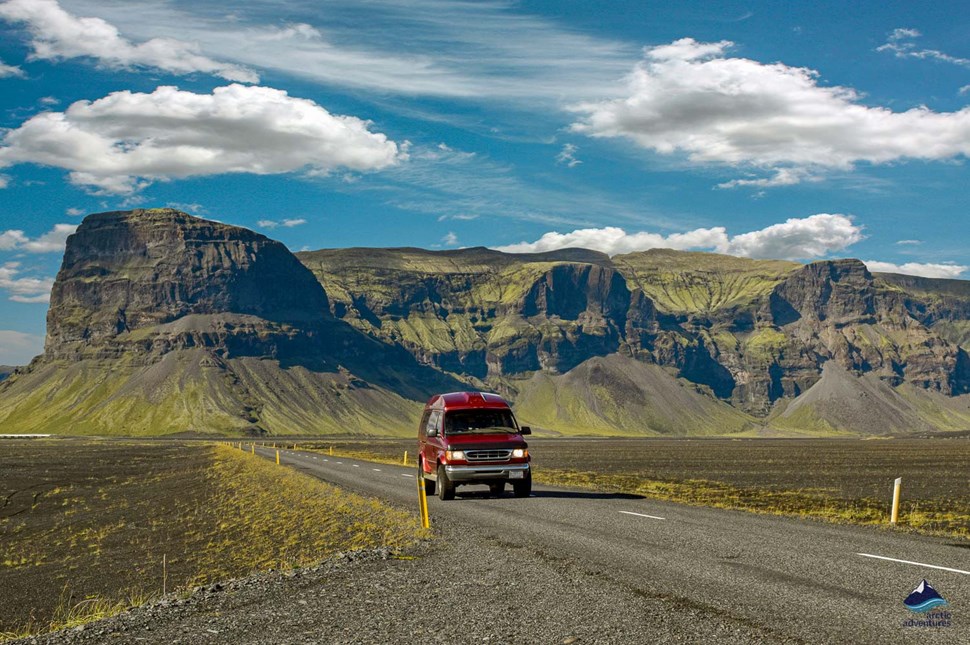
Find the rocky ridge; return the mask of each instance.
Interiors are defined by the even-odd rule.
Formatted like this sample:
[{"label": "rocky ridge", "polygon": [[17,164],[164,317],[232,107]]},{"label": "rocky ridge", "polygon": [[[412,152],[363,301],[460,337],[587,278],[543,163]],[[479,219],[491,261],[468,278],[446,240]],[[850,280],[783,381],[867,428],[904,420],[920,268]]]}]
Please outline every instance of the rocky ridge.
[{"label": "rocky ridge", "polygon": [[[52,294],[45,354],[0,384],[0,424],[15,431],[138,434],[177,432],[409,434],[423,399],[442,389],[489,388],[511,397],[522,419],[550,432],[662,434],[759,433],[767,429],[807,433],[947,430],[970,426],[970,360],[963,345],[970,336],[970,283],[871,274],[860,261],[847,259],[801,264],[662,250],[610,257],[584,248],[520,255],[479,248],[445,251],[413,249],[340,249],[291,254],[284,246],[252,231],[196,218],[167,208],[91,214],[71,238]],[[878,425],[856,406],[832,405],[841,391],[871,394],[872,406],[905,411],[903,423]]]}]

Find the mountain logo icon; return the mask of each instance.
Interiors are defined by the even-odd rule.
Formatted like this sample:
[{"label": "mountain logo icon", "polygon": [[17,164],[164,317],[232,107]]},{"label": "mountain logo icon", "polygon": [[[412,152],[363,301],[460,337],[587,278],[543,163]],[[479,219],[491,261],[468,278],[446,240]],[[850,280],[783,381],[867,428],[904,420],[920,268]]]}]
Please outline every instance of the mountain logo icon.
[{"label": "mountain logo icon", "polygon": [[922,613],[927,612],[937,607],[949,604],[925,579],[924,579],[903,602],[905,606],[913,612]]}]

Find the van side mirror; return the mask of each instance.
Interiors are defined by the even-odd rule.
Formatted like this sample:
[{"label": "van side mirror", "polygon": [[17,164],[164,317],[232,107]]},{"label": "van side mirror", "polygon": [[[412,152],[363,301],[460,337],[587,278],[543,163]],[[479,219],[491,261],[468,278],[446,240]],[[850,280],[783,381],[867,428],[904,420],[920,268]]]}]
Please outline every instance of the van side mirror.
[{"label": "van side mirror", "polygon": [[531,427],[527,426],[522,426],[520,429],[520,434],[523,435],[530,435],[532,434]]},{"label": "van side mirror", "polygon": [[427,428],[426,431],[426,436],[432,437],[437,435],[437,431],[436,429],[432,427],[433,428]]}]

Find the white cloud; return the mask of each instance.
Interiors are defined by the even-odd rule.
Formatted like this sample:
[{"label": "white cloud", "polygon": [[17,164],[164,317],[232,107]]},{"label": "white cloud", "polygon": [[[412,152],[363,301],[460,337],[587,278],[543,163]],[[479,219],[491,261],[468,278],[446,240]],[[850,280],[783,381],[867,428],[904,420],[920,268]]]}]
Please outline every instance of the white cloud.
[{"label": "white cloud", "polygon": [[0,234],[0,251],[20,250],[35,253],[44,253],[63,252],[66,244],[67,237],[76,231],[77,225],[69,224],[56,224],[51,230],[34,239],[30,239],[20,230],[6,230]]},{"label": "white cloud", "polygon": [[136,44],[122,36],[114,25],[98,17],[78,17],[65,11],[56,0],[9,0],[0,5],[0,17],[10,23],[23,24],[31,35],[32,60],[62,60],[89,56],[108,68],[149,67],[180,75],[198,72],[211,74],[233,81],[258,82],[259,78],[255,73],[239,66],[219,62],[202,55],[194,45],[174,38],[155,38]]},{"label": "white cloud", "polygon": [[0,365],[16,366],[28,364],[32,358],[43,352],[44,342],[45,337],[11,330],[0,330]]},{"label": "white cloud", "polygon": [[938,50],[930,49],[919,49],[912,41],[922,35],[917,29],[897,28],[889,35],[886,43],[875,49],[880,52],[891,52],[898,58],[906,58],[929,59],[953,64],[965,67],[970,67],[970,59],[953,56]]},{"label": "white cloud", "polygon": [[25,75],[22,69],[16,66],[7,65],[0,60],[0,78],[17,77],[24,77]]},{"label": "white cloud", "polygon": [[0,174],[0,189],[4,189],[8,187],[10,181],[10,177],[8,175]]},{"label": "white cloud", "polygon": [[263,219],[257,222],[257,226],[268,229],[274,229],[280,226],[290,228],[296,227],[307,223],[308,220],[301,218],[294,218],[290,219],[284,219],[280,221]]},{"label": "white cloud", "polygon": [[81,216],[85,214],[85,210],[80,208],[71,207],[66,210],[66,214],[74,217]]},{"label": "white cloud", "polygon": [[42,303],[49,302],[50,292],[54,283],[54,278],[17,277],[21,274],[20,263],[16,262],[8,262],[0,266],[0,288],[10,292],[10,300],[23,303]]},{"label": "white cloud", "polygon": [[841,251],[862,239],[862,227],[855,225],[848,216],[837,214],[817,214],[803,219],[791,218],[785,222],[754,231],[730,237],[724,227],[702,228],[687,232],[664,235],[648,232],[629,233],[618,227],[580,229],[568,233],[548,232],[533,242],[523,242],[496,248],[502,251],[516,253],[543,252],[572,247],[593,249],[612,255],[658,248],[669,248],[681,250],[698,249],[751,258],[810,259]]},{"label": "white cloud", "polygon": [[879,164],[906,159],[941,160],[970,154],[970,108],[943,114],[922,107],[902,112],[860,104],[860,96],[853,88],[820,85],[815,70],[722,56],[729,42],[707,44],[684,38],[672,44],[645,50],[645,57],[629,77],[627,93],[618,99],[577,104],[570,109],[583,115],[570,129],[594,137],[624,137],[660,154],[683,154],[695,164],[719,164],[772,173],[768,178],[740,179],[723,183],[721,187],[786,185],[812,178],[824,169],[850,169],[860,162]]},{"label": "white cloud", "polygon": [[970,268],[969,266],[946,263],[918,263],[912,262],[899,265],[893,263],[870,260],[863,261],[870,271],[877,272],[904,274],[932,278],[942,278],[953,279],[958,278]]},{"label": "white cloud", "polygon": [[922,240],[908,239],[902,239],[904,240],[899,240],[894,244],[899,245],[920,245],[924,242]]},{"label": "white cloud", "polygon": [[[106,3],[101,0],[62,0],[63,5],[108,19],[130,37],[143,39],[165,36],[199,43],[205,54],[254,68],[271,69],[325,85],[377,91],[381,95],[461,97],[476,100],[517,100],[531,109],[613,95],[620,87],[619,81],[639,56],[639,48],[628,42],[595,37],[562,26],[560,22],[529,14],[520,4],[499,0],[460,3],[453,0],[424,0],[417,2],[390,0],[362,4],[359,0],[329,0],[325,3],[301,2],[298,7],[277,2],[239,2],[231,0],[208,0],[200,3],[133,0]],[[281,15],[299,13],[298,23],[280,24]],[[366,19],[361,19],[362,6],[367,6]]]},{"label": "white cloud", "polygon": [[578,150],[578,146],[570,143],[566,143],[556,157],[556,162],[559,164],[563,164],[570,168],[572,168],[582,163],[575,155]]},{"label": "white cloud", "polygon": [[863,239],[862,227],[855,225],[849,217],[839,214],[817,214],[803,219],[791,218],[782,223],[776,224],[760,230],[735,236],[722,252],[745,257],[762,258],[804,259],[823,256],[842,250]]},{"label": "white cloud", "polygon": [[442,239],[442,243],[446,246],[454,246],[458,245],[459,241],[457,235],[453,232],[449,231]]},{"label": "white cloud", "polygon": [[28,241],[28,239],[21,230],[8,230],[0,233],[0,251],[4,251],[15,250]]},{"label": "white cloud", "polygon": [[302,171],[323,174],[337,168],[359,171],[377,170],[394,164],[405,156],[385,135],[368,130],[369,123],[352,116],[333,115],[311,100],[290,97],[286,92],[271,88],[235,84],[214,89],[211,94],[198,94],[163,85],[150,94],[119,91],[93,102],[80,100],[61,112],[43,112],[4,134],[0,148],[0,168],[19,163],[33,163],[70,170],[70,182],[104,194],[133,194],[153,181],[229,173],[275,174]]},{"label": "white cloud", "polygon": [[53,96],[46,96],[39,99],[39,103],[45,106],[49,106],[58,105],[61,101],[57,98]]}]

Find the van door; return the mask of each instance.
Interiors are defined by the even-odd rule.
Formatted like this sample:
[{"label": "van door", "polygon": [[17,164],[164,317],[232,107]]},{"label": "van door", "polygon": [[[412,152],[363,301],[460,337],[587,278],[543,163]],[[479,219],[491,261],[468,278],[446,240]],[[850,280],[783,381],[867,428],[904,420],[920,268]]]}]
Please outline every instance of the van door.
[{"label": "van door", "polygon": [[[434,474],[437,460],[438,452],[442,443],[442,412],[439,410],[433,410],[429,416],[425,429],[425,435],[422,442],[425,467],[425,472]],[[434,429],[434,436],[429,436],[427,432]]]}]

